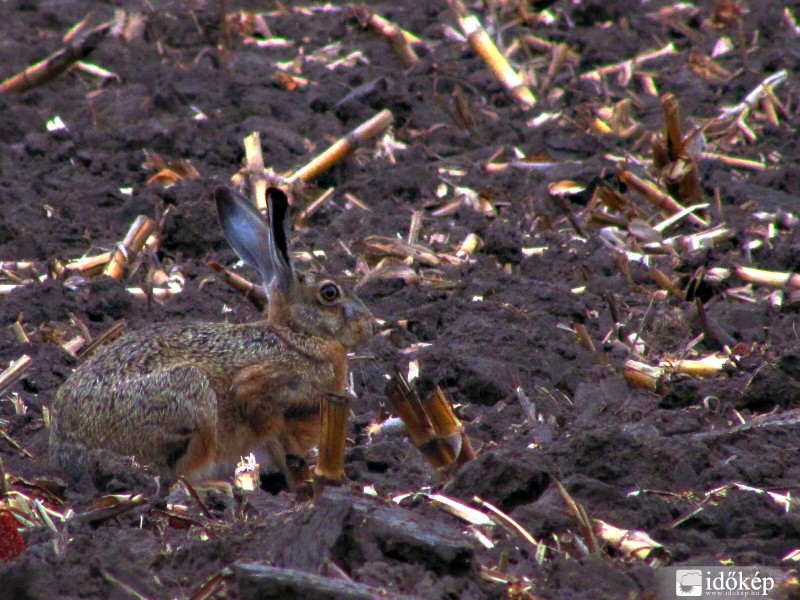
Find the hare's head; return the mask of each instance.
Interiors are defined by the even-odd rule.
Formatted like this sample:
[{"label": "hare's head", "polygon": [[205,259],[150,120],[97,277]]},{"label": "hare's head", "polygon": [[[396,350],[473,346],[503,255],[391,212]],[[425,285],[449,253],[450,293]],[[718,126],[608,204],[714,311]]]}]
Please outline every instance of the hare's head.
[{"label": "hare's head", "polygon": [[259,271],[269,299],[268,318],[270,322],[285,326],[296,332],[336,340],[349,349],[371,337],[373,317],[361,300],[335,280],[324,274],[316,272],[295,273],[289,250],[288,200],[284,192],[274,187],[268,190],[269,224],[248,199],[224,186],[219,186],[214,193],[220,220],[228,242],[241,258]]}]

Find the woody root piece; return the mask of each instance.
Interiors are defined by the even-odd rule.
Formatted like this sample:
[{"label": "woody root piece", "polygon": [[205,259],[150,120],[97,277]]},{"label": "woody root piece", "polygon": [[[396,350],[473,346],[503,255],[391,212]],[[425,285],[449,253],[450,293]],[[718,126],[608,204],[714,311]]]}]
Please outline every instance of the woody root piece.
[{"label": "woody root piece", "polygon": [[411,441],[425,457],[431,466],[446,478],[453,470],[475,458],[476,454],[460,421],[453,412],[451,404],[439,386],[422,402],[402,374],[396,374],[389,383],[386,390],[387,398],[403,422]]}]

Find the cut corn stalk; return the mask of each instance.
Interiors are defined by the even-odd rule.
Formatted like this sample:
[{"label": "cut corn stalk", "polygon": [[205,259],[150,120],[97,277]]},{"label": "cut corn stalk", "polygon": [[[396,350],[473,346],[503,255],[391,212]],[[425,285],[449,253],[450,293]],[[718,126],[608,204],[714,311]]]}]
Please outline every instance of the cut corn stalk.
[{"label": "cut corn stalk", "polygon": [[340,139],[305,166],[286,178],[289,183],[300,181],[307,182],[314,179],[337,164],[366,142],[384,132],[393,123],[393,114],[388,110],[383,110],[370,119],[359,126]]},{"label": "cut corn stalk", "polygon": [[87,34],[69,42],[67,46],[57,51],[42,61],[29,67],[0,83],[0,94],[13,92],[20,93],[48,82],[65,72],[79,60],[89,55],[105,37],[111,27],[111,23],[107,22],[91,30]]},{"label": "cut corn stalk", "polygon": [[661,379],[664,374],[664,369],[660,367],[654,367],[641,362],[630,359],[625,362],[622,372],[623,377],[630,387],[638,389],[644,389],[651,392],[657,393],[664,388]]},{"label": "cut corn stalk", "polygon": [[470,14],[464,5],[460,0],[449,0],[450,7],[470,45],[479,55],[497,78],[509,92],[515,98],[527,107],[533,107],[536,103],[536,98],[522,78],[509,64],[507,60],[494,43],[476,16]]},{"label": "cut corn stalk", "polygon": [[321,486],[340,482],[344,476],[344,460],[349,404],[347,396],[329,394],[324,396],[321,405],[321,431],[319,447],[319,454],[314,474],[315,494]]},{"label": "cut corn stalk", "polygon": [[131,226],[124,240],[116,246],[106,267],[104,273],[110,277],[117,279],[122,278],[126,271],[133,263],[134,258],[144,246],[148,239],[157,229],[157,224],[154,220],[140,214]]},{"label": "cut corn stalk", "polygon": [[396,374],[387,386],[386,393],[388,399],[394,409],[403,421],[412,444],[419,449],[429,463],[431,467],[438,470],[448,466],[455,460],[456,456],[454,449],[449,445],[441,443],[428,416],[422,406],[417,395],[402,375]]},{"label": "cut corn stalk", "polygon": [[772,287],[800,289],[800,274],[795,273],[771,271],[741,266],[736,268],[736,273],[741,279],[750,283]]}]

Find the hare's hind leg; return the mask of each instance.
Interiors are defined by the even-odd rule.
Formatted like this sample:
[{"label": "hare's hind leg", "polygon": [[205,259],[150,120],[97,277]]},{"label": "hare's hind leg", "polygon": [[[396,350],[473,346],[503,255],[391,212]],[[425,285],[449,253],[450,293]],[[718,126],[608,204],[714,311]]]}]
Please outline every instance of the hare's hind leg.
[{"label": "hare's hind leg", "polygon": [[201,479],[212,473],[216,457],[217,443],[217,397],[205,373],[197,367],[183,364],[151,373],[130,383],[122,393],[127,396],[134,396],[141,400],[132,404],[139,406],[126,426],[128,437],[136,436],[128,452],[160,469],[168,480],[173,480],[181,475],[194,479]]}]

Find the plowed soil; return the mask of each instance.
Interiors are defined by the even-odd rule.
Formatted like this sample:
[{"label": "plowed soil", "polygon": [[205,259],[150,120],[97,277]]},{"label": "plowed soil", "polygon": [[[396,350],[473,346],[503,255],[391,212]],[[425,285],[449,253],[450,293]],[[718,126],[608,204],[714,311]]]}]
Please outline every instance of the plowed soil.
[{"label": "plowed soil", "polygon": [[[784,558],[800,546],[799,510],[779,497],[799,495],[800,377],[797,288],[752,284],[735,275],[691,286],[698,273],[747,266],[784,272],[798,271],[800,187],[800,34],[792,19],[799,7],[776,1],[750,2],[738,23],[710,0],[669,12],[670,2],[563,0],[523,20],[510,2],[470,6],[529,76],[539,103],[531,109],[516,103],[463,38],[446,2],[376,2],[369,7],[421,38],[418,63],[406,70],[390,46],[337,7],[310,9],[290,1],[263,16],[269,31],[233,29],[225,52],[217,2],[117,2],[12,0],[0,3],[0,75],[7,78],[61,48],[66,31],[92,11],[96,23],[111,18],[119,5],[140,17],[143,30],[109,34],[86,60],[116,74],[107,80],[78,69],[21,94],[0,94],[0,369],[27,354],[31,365],[0,397],[0,451],[13,504],[26,549],[0,566],[0,598],[266,598],[247,573],[247,562],[324,576],[273,597],[562,598],[645,598],[657,589],[653,564],[792,566]],[[79,360],[62,347],[85,326],[93,338],[123,318],[130,330],[156,322],[255,320],[259,311],[219,279],[208,263],[235,264],[216,219],[210,193],[242,167],[244,136],[260,131],[265,164],[281,175],[299,168],[340,137],[385,108],[395,117],[391,135],[370,142],[294,195],[298,212],[329,188],[334,190],[293,233],[293,250],[351,281],[379,321],[376,335],[351,358],[355,389],[346,462],[347,483],[309,504],[286,491],[237,493],[231,517],[223,502],[207,501],[210,519],[188,500],[184,519],[152,505],[100,520],[76,518],[109,494],[154,493],[148,470],[103,457],[90,479],[67,484],[47,460],[47,407]],[[720,224],[729,231],[699,250],[677,244],[642,261],[624,252],[649,253],[624,224],[591,218],[601,183],[633,200],[652,227],[666,216],[618,180],[618,164],[645,178],[659,179],[649,165],[651,138],[665,127],[660,94],[675,94],[687,133],[742,102],[767,77],[785,69],[788,78],[755,101],[742,127],[694,140],[706,228],[683,219],[665,229],[662,237],[685,236]],[[420,366],[415,385],[423,396],[437,384],[450,396],[479,455],[444,483],[403,434],[368,429],[391,414],[384,392],[388,373],[407,373],[412,360]],[[122,280],[59,273],[59,265],[113,248],[140,213],[160,220],[159,246]],[[656,391],[631,387],[621,373],[628,358],[655,365],[663,358],[696,358],[727,351],[735,358],[710,379],[668,373]],[[594,553],[555,482],[594,519],[648,536],[663,546],[638,555],[603,541]],[[406,268],[386,275],[370,251],[369,236],[407,237],[414,212],[422,215],[418,242],[431,251],[425,258],[395,261]],[[511,516],[541,547],[500,525],[469,525],[416,493],[440,493],[483,510],[475,495]],[[192,164],[200,176],[165,188],[150,180],[145,151]],[[156,268],[184,278],[181,292],[151,301],[129,290],[145,288]],[[573,57],[548,77],[551,52],[525,35],[569,46]],[[594,78],[589,73],[669,45],[671,52]],[[564,197],[578,232],[548,190],[564,179],[583,189]],[[19,507],[21,493],[52,509],[52,526]],[[613,127],[607,110],[628,98],[631,132]],[[651,276],[656,267],[689,293],[682,299],[664,291]],[[281,69],[308,82],[288,91],[274,75]],[[723,37],[731,46],[713,59],[724,72],[701,66]],[[716,336],[703,335],[696,302],[702,302]],[[264,10],[263,4],[230,1],[227,12]],[[457,252],[470,233],[482,240],[474,252]],[[575,326],[584,325],[595,349],[579,343]],[[727,163],[716,152],[759,164]],[[20,321],[28,342],[8,327]],[[236,272],[256,282],[254,271],[236,267]]]}]

